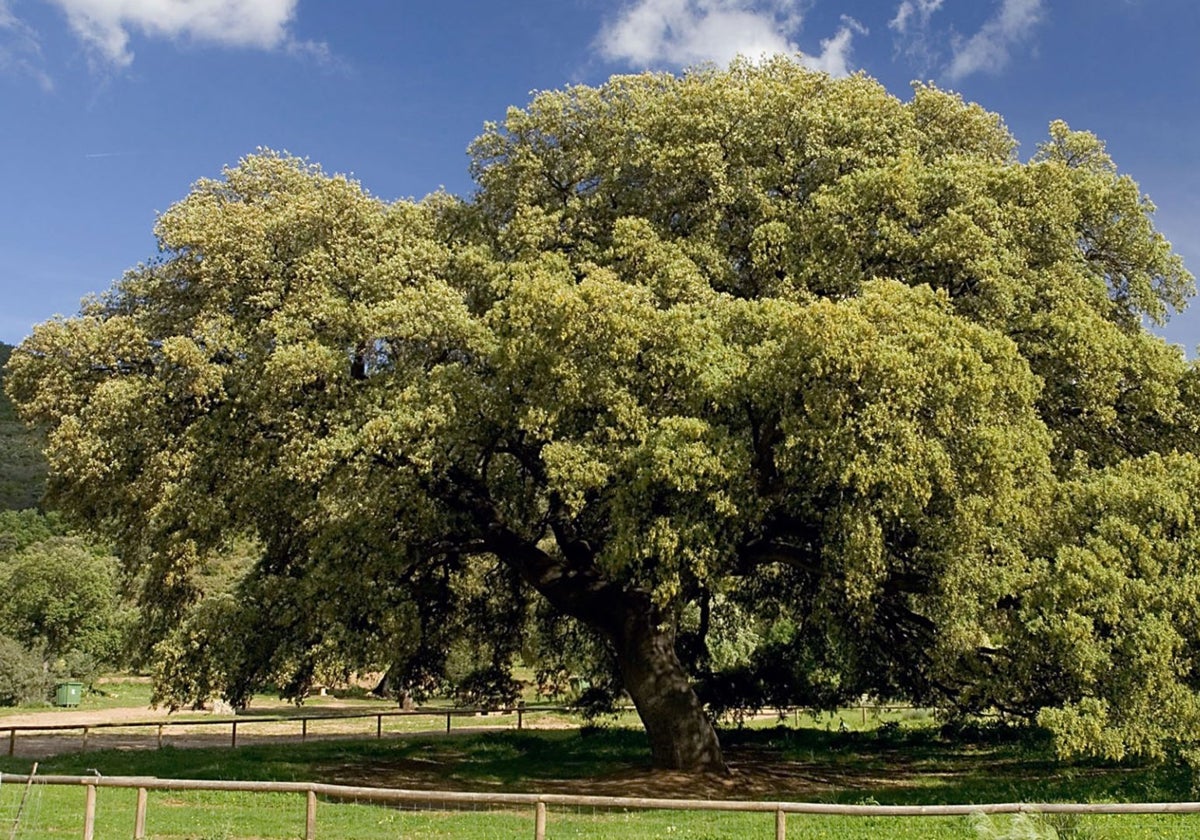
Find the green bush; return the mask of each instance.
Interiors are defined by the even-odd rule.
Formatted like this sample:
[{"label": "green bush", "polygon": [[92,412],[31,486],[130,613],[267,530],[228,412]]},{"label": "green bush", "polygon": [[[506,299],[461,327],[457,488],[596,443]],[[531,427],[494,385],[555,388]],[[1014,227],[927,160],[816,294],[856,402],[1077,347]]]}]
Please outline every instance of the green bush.
[{"label": "green bush", "polygon": [[126,637],[135,615],[121,600],[119,592],[119,561],[80,536],[49,538],[32,543],[0,564],[0,631],[30,647],[42,646],[52,663],[75,652],[86,654],[98,663],[118,666]]},{"label": "green bush", "polygon": [[42,656],[29,650],[16,641],[5,636],[0,636],[0,706],[8,706],[45,701],[49,693],[49,678],[43,666]]}]

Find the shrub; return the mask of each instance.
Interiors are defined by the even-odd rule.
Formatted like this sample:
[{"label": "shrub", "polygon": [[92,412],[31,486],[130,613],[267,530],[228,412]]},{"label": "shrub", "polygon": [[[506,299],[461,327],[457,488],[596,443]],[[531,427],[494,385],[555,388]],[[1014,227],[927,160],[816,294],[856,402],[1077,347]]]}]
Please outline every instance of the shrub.
[{"label": "shrub", "polygon": [[42,657],[9,637],[0,636],[0,706],[8,706],[45,701],[49,692],[49,679],[43,667]]}]

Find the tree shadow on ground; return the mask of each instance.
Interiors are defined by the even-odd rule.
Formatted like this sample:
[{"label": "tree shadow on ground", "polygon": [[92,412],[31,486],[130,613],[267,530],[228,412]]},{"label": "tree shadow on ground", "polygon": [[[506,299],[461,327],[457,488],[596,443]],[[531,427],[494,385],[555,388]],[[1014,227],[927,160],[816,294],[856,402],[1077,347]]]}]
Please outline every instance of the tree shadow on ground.
[{"label": "tree shadow on ground", "polygon": [[[373,740],[335,740],[227,748],[91,751],[47,759],[39,772],[76,775],[98,768],[104,775],[142,775],[169,778],[309,781],[393,788],[549,793],[706,799],[714,798],[897,804],[973,803],[1011,801],[1177,801],[1191,798],[1190,773],[1174,765],[1146,765],[1057,760],[1047,739],[1025,729],[944,734],[935,729],[838,732],[780,727],[723,731],[721,735],[729,770],[725,774],[668,772],[652,768],[643,732],[620,728],[470,732]],[[18,760],[0,758],[0,769],[25,773]]]},{"label": "tree shadow on ground", "polygon": [[777,799],[840,802],[918,803],[922,804],[1015,801],[1094,800],[1141,801],[1186,799],[1190,793],[1191,776],[1177,767],[1058,761],[1046,740],[1028,736],[942,737],[932,730],[910,733],[831,733],[780,728],[723,732],[728,774],[661,771],[651,768],[641,732],[608,729],[595,733],[497,733],[460,739],[413,741],[389,755],[322,768],[332,782],[395,787],[519,791],[645,797]]}]

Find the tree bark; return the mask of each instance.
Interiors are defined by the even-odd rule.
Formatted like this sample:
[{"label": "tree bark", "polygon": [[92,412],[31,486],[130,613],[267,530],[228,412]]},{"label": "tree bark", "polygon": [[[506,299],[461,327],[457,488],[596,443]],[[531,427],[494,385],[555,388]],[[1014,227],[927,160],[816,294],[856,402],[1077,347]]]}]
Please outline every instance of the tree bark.
[{"label": "tree bark", "polygon": [[633,597],[634,603],[621,611],[621,620],[613,639],[617,661],[625,688],[633,701],[649,738],[653,765],[662,769],[723,772],[726,768],[717,735],[695,692],[675,650],[673,630],[655,624],[655,613],[648,599]]},{"label": "tree bark", "polygon": [[655,768],[692,771],[725,771],[725,766],[718,738],[676,653],[674,628],[669,622],[662,622],[649,594],[605,579],[590,562],[563,563],[507,529],[493,528],[486,547],[507,562],[558,609],[602,632],[612,642],[624,686],[636,707],[649,739]]}]

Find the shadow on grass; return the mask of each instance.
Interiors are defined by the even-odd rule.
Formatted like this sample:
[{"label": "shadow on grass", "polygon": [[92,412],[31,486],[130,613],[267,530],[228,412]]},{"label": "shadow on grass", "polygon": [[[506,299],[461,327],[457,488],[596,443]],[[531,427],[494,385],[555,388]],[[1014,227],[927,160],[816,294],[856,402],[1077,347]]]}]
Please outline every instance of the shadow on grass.
[{"label": "shadow on grass", "polygon": [[[1191,775],[1173,766],[1057,761],[1046,739],[1024,731],[967,732],[945,737],[933,729],[841,733],[779,727],[765,730],[729,730],[722,733],[730,773],[700,775],[652,770],[643,732],[630,729],[501,732],[419,736],[382,740],[334,740],[285,745],[254,745],[238,748],[97,751],[56,757],[43,762],[39,773],[81,774],[95,768],[105,775],[140,775],[183,778],[318,781],[338,784],[449,790],[560,792],[582,794],[701,798],[740,798],[896,804],[974,803],[1008,801],[1170,801],[1190,798]],[[27,772],[28,762],[4,758],[0,765],[7,772]]]}]

